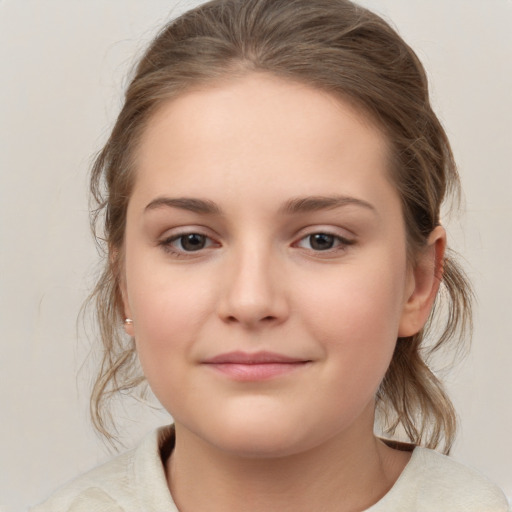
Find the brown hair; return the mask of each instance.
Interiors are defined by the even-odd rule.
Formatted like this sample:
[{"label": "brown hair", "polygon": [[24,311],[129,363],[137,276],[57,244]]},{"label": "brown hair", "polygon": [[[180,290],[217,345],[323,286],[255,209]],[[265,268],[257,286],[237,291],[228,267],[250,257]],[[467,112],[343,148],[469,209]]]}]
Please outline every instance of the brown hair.
[{"label": "brown hair", "polygon": [[[103,224],[102,234],[95,233],[107,252],[105,268],[91,297],[95,302],[103,349],[102,361],[91,398],[91,412],[95,427],[108,437],[110,424],[105,405],[116,392],[134,389],[145,380],[139,369],[133,338],[128,340],[122,329],[122,306],[119,284],[127,206],[136,169],[133,163],[139,139],[151,116],[162,103],[189,89],[236,77],[252,71],[267,73],[322,89],[352,102],[372,118],[387,135],[392,149],[392,176],[401,197],[411,262],[439,221],[441,204],[448,193],[458,194],[459,181],[448,139],[430,104],[426,74],[415,53],[383,19],[348,0],[214,0],[184,14],[168,24],[155,39],[141,59],[126,92],[125,101],[109,139],[94,163],[91,180],[92,196],[96,203],[92,213],[93,229]],[[464,275],[450,256],[444,262],[441,290],[427,326],[415,336],[398,339],[393,359],[378,392],[377,403],[385,430],[392,436],[399,426],[412,442],[435,448],[444,440],[444,451],[448,452],[455,434],[456,420],[454,409],[441,384],[427,364],[430,356],[443,345],[459,345],[464,338],[464,328],[471,325],[471,290]],[[440,300],[446,307],[440,324],[438,319]],[[428,334],[434,324],[437,338],[429,341]]]}]

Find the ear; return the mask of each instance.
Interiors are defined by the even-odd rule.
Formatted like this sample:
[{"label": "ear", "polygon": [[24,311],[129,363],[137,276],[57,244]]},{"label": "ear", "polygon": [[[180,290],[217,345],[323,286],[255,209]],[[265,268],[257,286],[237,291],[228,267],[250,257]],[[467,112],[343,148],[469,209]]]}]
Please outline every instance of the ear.
[{"label": "ear", "polygon": [[127,322],[128,319],[132,320],[132,314],[129,302],[125,274],[123,270],[123,265],[121,261],[121,257],[118,249],[111,249],[109,255],[112,272],[117,276],[117,280],[119,285],[118,296],[120,299],[120,306],[125,332],[132,337],[134,336],[134,330],[133,321]]},{"label": "ear", "polygon": [[134,335],[134,328],[131,310],[129,303],[128,298],[126,283],[124,276],[120,276],[120,290],[122,305],[123,313],[124,327],[126,334],[133,338]]},{"label": "ear", "polygon": [[442,279],[444,258],[446,247],[446,232],[442,226],[437,226],[428,237],[427,244],[418,255],[414,267],[410,269],[406,290],[405,302],[399,326],[398,337],[409,337],[419,332],[425,324],[429,316]]}]

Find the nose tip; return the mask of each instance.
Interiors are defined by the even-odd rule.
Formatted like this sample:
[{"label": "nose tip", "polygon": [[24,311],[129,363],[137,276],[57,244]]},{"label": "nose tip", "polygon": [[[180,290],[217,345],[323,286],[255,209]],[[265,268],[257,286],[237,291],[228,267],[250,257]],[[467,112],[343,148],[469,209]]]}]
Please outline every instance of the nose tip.
[{"label": "nose tip", "polygon": [[283,285],[283,280],[276,277],[276,269],[266,260],[253,257],[244,261],[240,260],[231,269],[225,282],[225,288],[223,296],[219,303],[219,315],[223,321],[232,324],[239,324],[248,328],[254,328],[282,323],[288,316],[288,307]]}]

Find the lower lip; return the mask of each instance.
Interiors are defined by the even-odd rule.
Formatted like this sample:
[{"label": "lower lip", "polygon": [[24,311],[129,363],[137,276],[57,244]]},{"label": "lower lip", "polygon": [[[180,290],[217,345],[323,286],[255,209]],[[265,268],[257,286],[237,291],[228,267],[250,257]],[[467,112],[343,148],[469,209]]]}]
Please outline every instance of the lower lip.
[{"label": "lower lip", "polygon": [[255,381],[262,381],[286,375],[303,368],[308,364],[308,362],[286,363],[279,363],[274,363],[249,364],[231,363],[215,363],[207,364],[207,366],[216,371],[225,375],[233,380],[246,382]]}]

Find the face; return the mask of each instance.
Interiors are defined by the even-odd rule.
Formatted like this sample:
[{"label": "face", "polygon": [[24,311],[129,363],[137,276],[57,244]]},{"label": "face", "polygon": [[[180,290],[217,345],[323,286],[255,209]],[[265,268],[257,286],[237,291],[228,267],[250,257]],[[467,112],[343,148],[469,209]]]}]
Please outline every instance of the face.
[{"label": "face", "polygon": [[134,336],[143,370],[156,396],[173,417],[178,428],[222,450],[256,456],[291,454],[356,431],[372,435],[374,396],[390,362],[397,337],[406,321],[407,305],[414,288],[414,277],[406,262],[406,238],[399,197],[389,178],[387,145],[384,136],[353,107],[321,91],[268,76],[253,74],[229,83],[189,93],[167,103],[152,117],[138,149],[136,182],[128,206],[122,291],[126,316],[133,320],[127,332]]}]

